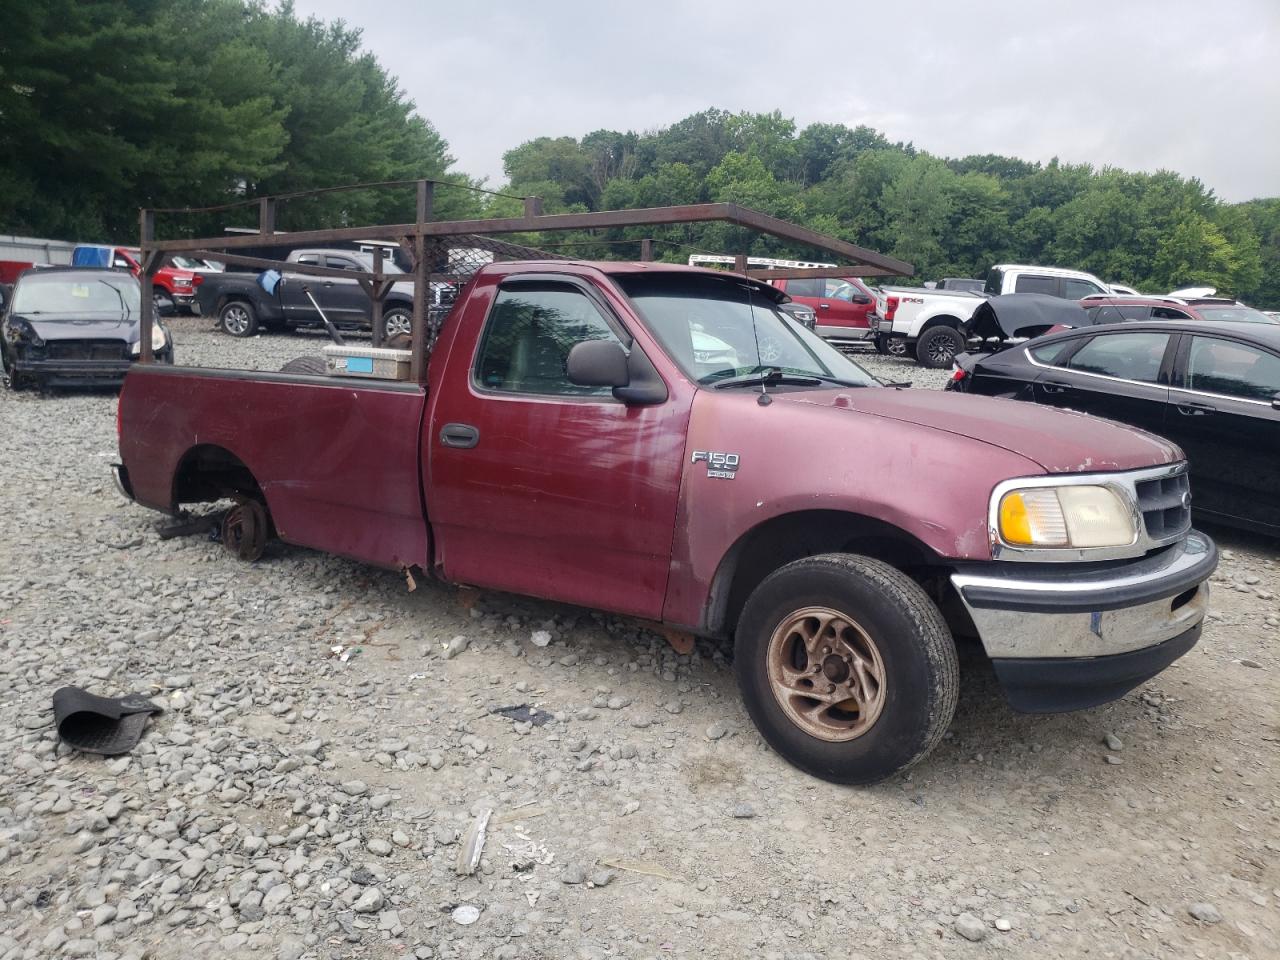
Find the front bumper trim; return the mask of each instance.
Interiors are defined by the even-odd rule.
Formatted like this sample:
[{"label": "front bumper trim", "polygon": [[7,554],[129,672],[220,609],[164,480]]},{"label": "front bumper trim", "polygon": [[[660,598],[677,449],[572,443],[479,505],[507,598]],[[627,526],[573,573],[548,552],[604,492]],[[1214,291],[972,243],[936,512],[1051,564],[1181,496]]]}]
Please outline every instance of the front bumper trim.
[{"label": "front bumper trim", "polygon": [[1121,654],[1089,658],[997,658],[992,661],[997,677],[1011,706],[1018,711],[1032,713],[1058,713],[1091,708],[1118,699],[1161,672],[1195,645],[1201,636],[1202,622],[1159,644]]},{"label": "front bumper trim", "polygon": [[1208,580],[1218,564],[1217,548],[1209,538],[1193,529],[1182,542],[1143,558],[1077,572],[1066,564],[1028,565],[983,564],[979,572],[960,571],[952,575],[953,584],[990,658],[1021,659],[1101,657],[1127,653],[1162,644],[1201,624],[1206,614],[1209,592]]}]

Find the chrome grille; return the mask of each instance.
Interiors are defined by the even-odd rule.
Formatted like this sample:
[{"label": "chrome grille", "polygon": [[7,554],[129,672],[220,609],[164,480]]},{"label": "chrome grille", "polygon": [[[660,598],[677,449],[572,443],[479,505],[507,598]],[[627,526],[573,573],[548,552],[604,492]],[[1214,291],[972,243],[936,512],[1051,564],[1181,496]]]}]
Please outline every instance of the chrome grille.
[{"label": "chrome grille", "polygon": [[1139,509],[1142,514],[1147,534],[1152,540],[1162,540],[1179,535],[1189,529],[1191,524],[1190,487],[1188,474],[1185,470],[1170,476],[1136,481],[1135,486]]}]

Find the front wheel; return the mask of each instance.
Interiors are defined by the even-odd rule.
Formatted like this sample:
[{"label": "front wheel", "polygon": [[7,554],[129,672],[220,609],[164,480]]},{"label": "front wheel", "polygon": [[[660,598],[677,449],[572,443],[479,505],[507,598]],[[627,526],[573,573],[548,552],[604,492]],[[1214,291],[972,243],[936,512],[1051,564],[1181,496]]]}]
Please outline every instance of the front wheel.
[{"label": "front wheel", "polygon": [[900,571],[878,560],[851,554],[823,554],[793,562],[772,573],[751,594],[740,617],[735,640],[735,671],[747,710],[766,741],[788,761],[809,774],[838,784],[877,783],[913,765],[935,748],[953,717],[958,693],[958,668],[955,644],[940,611],[920,586]]},{"label": "front wheel", "polygon": [[955,356],[965,349],[965,339],[958,330],[948,326],[938,326],[925,331],[917,341],[915,350],[917,361],[923,366],[930,369],[945,369],[951,366]]},{"label": "front wheel", "polygon": [[225,332],[233,337],[242,338],[252,337],[257,331],[258,324],[254,308],[246,301],[231,301],[224,305],[219,313],[219,327]]}]

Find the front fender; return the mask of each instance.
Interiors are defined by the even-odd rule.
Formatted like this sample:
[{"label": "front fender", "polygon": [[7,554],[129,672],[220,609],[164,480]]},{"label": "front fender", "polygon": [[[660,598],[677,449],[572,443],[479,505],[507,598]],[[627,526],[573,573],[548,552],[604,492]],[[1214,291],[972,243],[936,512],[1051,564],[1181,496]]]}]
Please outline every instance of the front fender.
[{"label": "front fender", "polygon": [[[856,514],[886,523],[915,539],[942,559],[987,560],[991,558],[986,525],[989,499],[996,482],[1011,477],[1044,473],[1039,464],[1007,450],[941,430],[842,408],[837,391],[823,391],[828,404],[788,402],[784,393],[768,406],[758,405],[758,395],[745,390],[722,393],[702,390],[695,399],[686,448],[664,619],[672,623],[699,624],[719,565],[735,543],[760,524],[783,515],[816,510]],[[738,466],[731,479],[715,475],[703,458],[694,462],[694,452],[738,454]]]}]

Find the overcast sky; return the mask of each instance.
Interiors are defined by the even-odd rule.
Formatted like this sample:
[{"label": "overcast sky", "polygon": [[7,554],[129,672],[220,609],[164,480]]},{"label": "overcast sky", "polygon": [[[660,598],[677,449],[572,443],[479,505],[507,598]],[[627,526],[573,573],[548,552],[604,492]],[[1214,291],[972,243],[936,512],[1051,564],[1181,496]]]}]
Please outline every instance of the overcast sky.
[{"label": "overcast sky", "polygon": [[937,155],[1000,153],[1043,162],[1051,158],[1150,171],[1164,167],[1200,179],[1227,201],[1280,195],[1280,0],[899,0],[879,3],[736,0],[644,0],[632,3],[555,0],[476,3],[296,0],[298,11],[362,28],[365,43],[448,141],[462,171],[500,183],[503,151],[537,136],[579,136],[600,128],[643,131],[662,127],[707,107],[764,112],[778,109],[802,126],[817,121],[864,124]]}]

